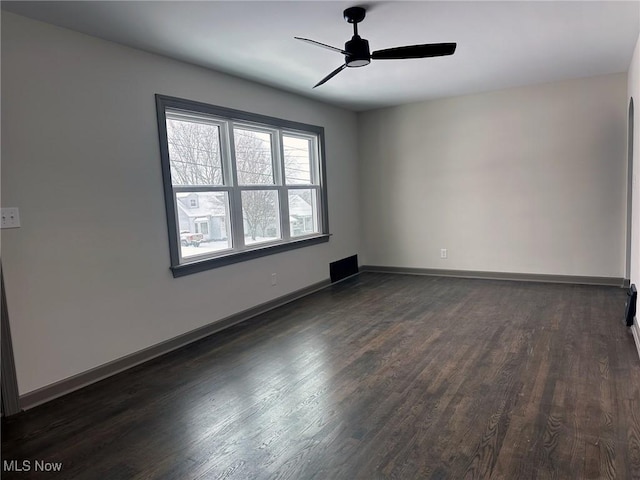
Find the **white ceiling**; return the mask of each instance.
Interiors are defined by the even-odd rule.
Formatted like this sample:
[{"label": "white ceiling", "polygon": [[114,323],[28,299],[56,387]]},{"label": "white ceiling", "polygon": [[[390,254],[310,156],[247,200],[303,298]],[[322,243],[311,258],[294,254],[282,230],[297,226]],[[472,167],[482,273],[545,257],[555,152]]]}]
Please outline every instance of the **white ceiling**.
[{"label": "white ceiling", "polygon": [[370,41],[371,50],[422,43],[457,42],[457,51],[453,56],[424,59],[374,61],[366,67],[346,69],[323,86],[311,89],[315,83],[345,61],[340,54],[295,40],[293,36],[302,36],[341,48],[352,35],[352,26],[342,18],[342,10],[359,3],[339,1],[196,1],[133,1],[3,2],[2,9],[120,43],[182,60],[356,110],[362,110],[422,100],[574,78],[627,71],[640,28],[640,3],[636,1],[512,1],[508,2],[450,1],[369,2],[367,16],[359,26],[359,34]]}]

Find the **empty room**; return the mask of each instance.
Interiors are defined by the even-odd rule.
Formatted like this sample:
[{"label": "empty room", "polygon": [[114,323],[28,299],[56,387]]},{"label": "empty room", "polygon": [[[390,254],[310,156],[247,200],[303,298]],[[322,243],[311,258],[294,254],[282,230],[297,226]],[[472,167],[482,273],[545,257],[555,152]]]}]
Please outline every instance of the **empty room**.
[{"label": "empty room", "polygon": [[2,1],[1,6],[1,228],[2,478],[117,479],[640,479],[640,341],[636,286],[640,284],[640,3],[636,1],[503,2],[385,1],[264,1]]}]

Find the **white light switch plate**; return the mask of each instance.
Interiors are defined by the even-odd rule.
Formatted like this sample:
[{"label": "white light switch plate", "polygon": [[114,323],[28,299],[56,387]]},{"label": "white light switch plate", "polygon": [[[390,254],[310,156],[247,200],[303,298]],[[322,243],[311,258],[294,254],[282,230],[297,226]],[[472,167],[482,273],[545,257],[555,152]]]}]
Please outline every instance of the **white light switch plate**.
[{"label": "white light switch plate", "polygon": [[0,228],[4,229],[9,228],[19,228],[20,226],[19,209],[15,207],[11,207],[9,208],[0,208]]}]

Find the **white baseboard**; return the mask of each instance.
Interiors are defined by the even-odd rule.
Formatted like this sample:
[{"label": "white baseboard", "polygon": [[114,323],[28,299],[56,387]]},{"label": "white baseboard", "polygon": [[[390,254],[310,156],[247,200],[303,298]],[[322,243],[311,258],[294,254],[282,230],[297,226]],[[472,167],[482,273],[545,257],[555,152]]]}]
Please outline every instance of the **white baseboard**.
[{"label": "white baseboard", "polygon": [[630,327],[633,335],[636,347],[638,351],[639,357],[640,355],[640,326],[638,323],[638,317],[635,317],[634,320],[633,325]]}]

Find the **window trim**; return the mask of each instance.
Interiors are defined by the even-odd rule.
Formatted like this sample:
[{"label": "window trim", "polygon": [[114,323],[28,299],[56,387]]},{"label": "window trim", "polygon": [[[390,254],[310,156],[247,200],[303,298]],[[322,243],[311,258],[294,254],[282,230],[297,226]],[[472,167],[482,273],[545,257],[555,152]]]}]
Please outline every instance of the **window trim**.
[{"label": "window trim", "polygon": [[[323,127],[208,104],[164,95],[155,95],[164,194],[169,243],[171,270],[174,277],[179,277],[295,249],[327,242],[330,238],[328,212],[324,131]],[[166,113],[167,109],[212,115],[227,122],[250,125],[260,128],[284,131],[289,133],[312,134],[317,136],[319,186],[307,185],[320,191],[318,218],[323,230],[319,233],[291,238],[276,243],[260,244],[205,259],[197,258],[190,262],[180,264],[179,233],[177,210],[174,200],[174,186],[172,186],[166,122]],[[260,189],[261,185],[225,185],[219,190],[246,189]],[[300,188],[306,185],[287,185],[284,178],[284,172],[280,172],[282,176],[282,185],[270,185],[269,189]],[[211,190],[208,186],[199,187],[188,187],[190,191]]]}]

